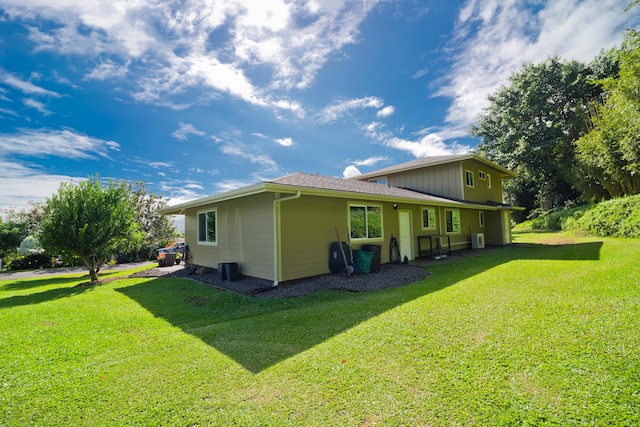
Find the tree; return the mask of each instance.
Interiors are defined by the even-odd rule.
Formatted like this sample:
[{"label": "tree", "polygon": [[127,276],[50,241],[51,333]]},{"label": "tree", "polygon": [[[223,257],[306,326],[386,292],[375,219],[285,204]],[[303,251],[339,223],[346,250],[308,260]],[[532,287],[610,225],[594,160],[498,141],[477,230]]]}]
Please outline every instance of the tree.
[{"label": "tree", "polygon": [[98,282],[98,271],[115,251],[130,249],[138,245],[141,238],[138,225],[135,221],[136,217],[135,207],[130,194],[128,185],[123,182],[116,182],[109,180],[105,187],[97,177],[90,177],[89,179],[78,184],[62,183],[56,194],[47,200],[43,210],[39,229],[36,236],[44,249],[51,253],[58,253],[64,256],[77,256],[89,270],[91,282]]},{"label": "tree", "polygon": [[16,252],[22,241],[27,235],[27,231],[24,224],[12,221],[4,221],[0,218],[0,270],[2,267],[2,260],[8,256]]},{"label": "tree", "polygon": [[563,205],[568,201],[578,198],[580,194],[575,187],[574,171],[571,166],[575,163],[574,142],[588,131],[589,122],[588,109],[591,102],[598,99],[602,91],[600,87],[589,83],[596,73],[610,73],[612,66],[600,63],[598,67],[591,67],[575,61],[564,62],[555,56],[540,64],[525,65],[518,72],[511,75],[508,84],[489,96],[490,105],[480,115],[478,124],[470,130],[471,134],[482,139],[478,147],[479,152],[489,159],[520,174],[520,178],[506,182],[505,187],[509,202],[525,207],[527,213],[536,208],[546,210]]},{"label": "tree", "polygon": [[636,31],[627,31],[621,50],[616,51],[619,62],[619,76],[604,79],[601,83],[606,91],[604,105],[593,105],[592,130],[577,141],[578,158],[583,169],[589,170],[601,187],[605,189],[610,197],[640,194],[640,34]]},{"label": "tree", "polygon": [[162,197],[147,191],[145,183],[141,181],[135,181],[129,188],[132,197],[136,212],[136,221],[139,225],[143,236],[142,246],[157,248],[158,246],[166,244],[177,236],[178,232],[175,226],[166,215],[157,214],[158,210],[167,206],[167,200]]}]

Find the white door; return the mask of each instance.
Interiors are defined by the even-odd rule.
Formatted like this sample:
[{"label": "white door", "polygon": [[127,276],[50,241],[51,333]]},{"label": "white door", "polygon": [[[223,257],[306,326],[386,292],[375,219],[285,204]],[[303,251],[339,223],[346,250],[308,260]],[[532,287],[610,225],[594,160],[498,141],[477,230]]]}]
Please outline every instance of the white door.
[{"label": "white door", "polygon": [[401,256],[402,261],[406,255],[409,260],[413,260],[412,251],[411,217],[411,211],[399,211],[399,235],[398,240]]}]

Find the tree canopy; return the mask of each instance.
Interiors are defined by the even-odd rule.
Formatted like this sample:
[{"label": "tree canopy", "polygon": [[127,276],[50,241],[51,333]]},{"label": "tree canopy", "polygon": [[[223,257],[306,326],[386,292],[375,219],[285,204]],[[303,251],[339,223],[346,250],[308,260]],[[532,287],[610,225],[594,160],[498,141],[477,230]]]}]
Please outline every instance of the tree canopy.
[{"label": "tree canopy", "polygon": [[98,177],[92,177],[76,185],[69,183],[63,183],[56,194],[49,198],[43,208],[40,226],[37,232],[37,238],[44,249],[51,253],[58,253],[64,256],[78,257],[89,270],[92,283],[97,281],[99,271],[113,253],[119,250],[127,250],[139,244],[141,236],[136,219],[136,211],[127,183],[110,181],[104,186]]},{"label": "tree canopy", "polygon": [[[563,61],[555,56],[540,64],[528,64],[510,76],[508,83],[489,96],[489,106],[481,113],[478,123],[470,131],[471,135],[482,138],[477,150],[491,160],[518,173],[519,177],[504,184],[508,202],[525,207],[525,213],[518,220],[537,210],[543,211],[573,203],[640,193],[640,36],[638,30],[627,30],[622,48],[603,52],[587,65],[574,61]],[[633,0],[626,11],[640,6],[640,0]]]},{"label": "tree canopy", "polygon": [[602,80],[601,83],[606,91],[604,104],[593,106],[592,129],[576,142],[578,157],[583,170],[587,170],[597,183],[606,190],[609,196],[615,197],[640,193],[640,33],[628,30],[622,47],[615,52],[619,63],[619,71],[618,76]]},{"label": "tree canopy", "polygon": [[22,241],[27,235],[27,232],[25,224],[13,221],[12,220],[4,221],[0,218],[0,260],[6,257],[10,254],[16,252]]}]

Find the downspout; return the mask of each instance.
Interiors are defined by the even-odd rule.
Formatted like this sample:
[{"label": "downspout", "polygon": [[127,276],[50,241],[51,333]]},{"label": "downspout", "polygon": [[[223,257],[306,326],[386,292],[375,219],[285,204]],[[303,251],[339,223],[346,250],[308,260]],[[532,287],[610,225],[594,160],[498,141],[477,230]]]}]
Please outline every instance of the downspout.
[{"label": "downspout", "polygon": [[296,194],[292,196],[283,198],[278,198],[274,199],[273,204],[274,230],[274,236],[273,240],[274,244],[274,280],[273,285],[274,287],[278,286],[279,270],[279,245],[280,235],[279,224],[278,203],[285,201],[288,201],[300,198],[301,196],[301,192],[299,189]]}]

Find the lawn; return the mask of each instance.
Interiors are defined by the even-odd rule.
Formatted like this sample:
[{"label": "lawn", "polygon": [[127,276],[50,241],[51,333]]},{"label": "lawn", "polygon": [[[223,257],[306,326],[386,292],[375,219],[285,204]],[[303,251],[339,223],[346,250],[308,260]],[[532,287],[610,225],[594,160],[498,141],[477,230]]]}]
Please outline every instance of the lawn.
[{"label": "lawn", "polygon": [[518,233],[513,247],[483,252],[479,256],[435,265],[428,279],[403,287],[368,293],[326,292],[299,298],[274,300],[244,297],[179,278],[119,279],[94,287],[74,287],[88,278],[75,276],[0,282],[0,425],[22,426],[169,425],[313,426],[434,425],[640,425],[640,240],[583,237],[565,233]]}]

